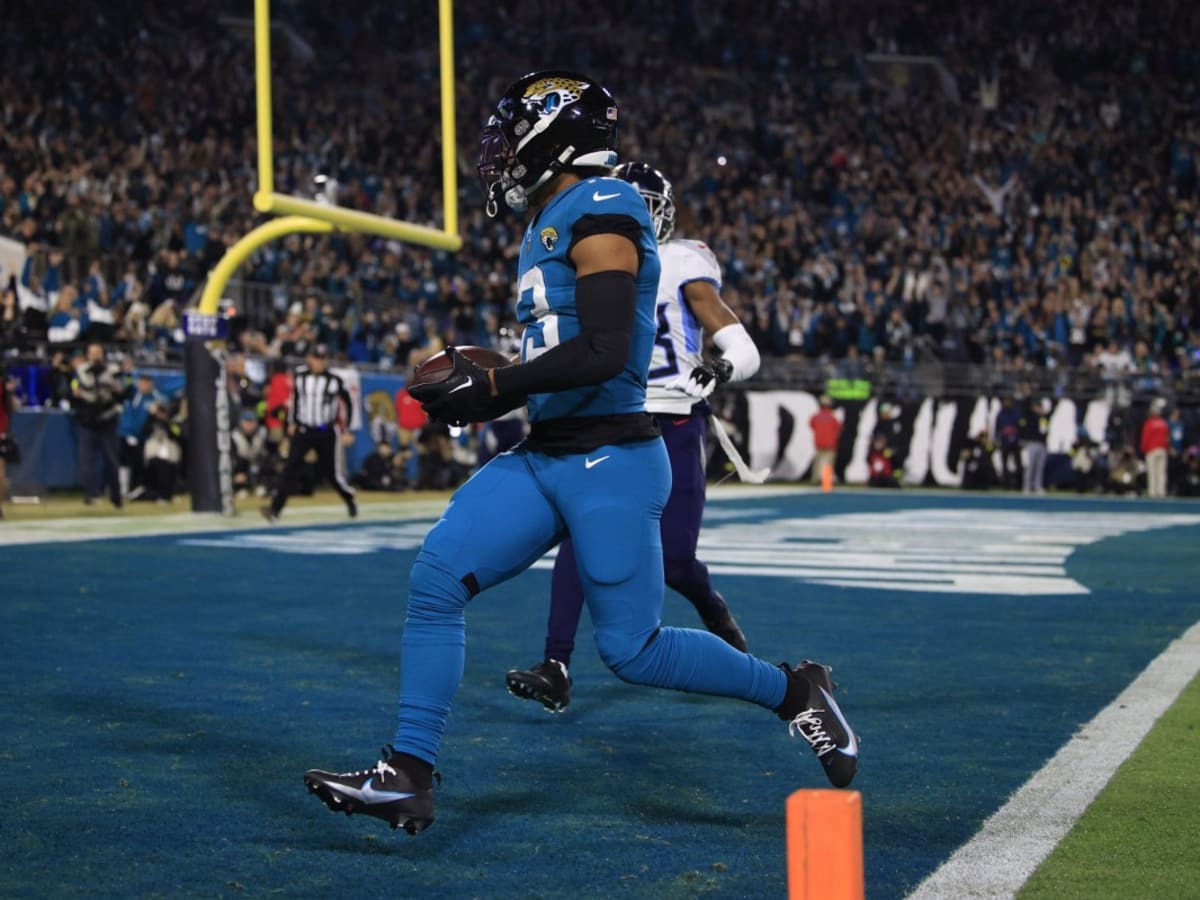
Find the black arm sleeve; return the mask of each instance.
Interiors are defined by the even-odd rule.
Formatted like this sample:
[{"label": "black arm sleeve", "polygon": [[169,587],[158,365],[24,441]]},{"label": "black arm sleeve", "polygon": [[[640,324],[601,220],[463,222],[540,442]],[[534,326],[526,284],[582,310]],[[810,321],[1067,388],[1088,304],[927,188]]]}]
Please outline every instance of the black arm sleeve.
[{"label": "black arm sleeve", "polygon": [[568,252],[568,257],[576,245],[585,238],[600,234],[616,234],[627,238],[635,246],[638,256],[638,265],[639,271],[644,262],[644,250],[642,246],[642,226],[631,216],[623,214],[593,214],[582,215],[572,226],[572,236]]},{"label": "black arm sleeve", "polygon": [[496,369],[494,379],[498,393],[502,396],[553,392],[602,383],[616,376],[625,366],[630,352],[637,297],[636,283],[633,275],[623,271],[604,271],[579,278],[576,283],[575,302],[581,329],[579,334],[529,362]]}]

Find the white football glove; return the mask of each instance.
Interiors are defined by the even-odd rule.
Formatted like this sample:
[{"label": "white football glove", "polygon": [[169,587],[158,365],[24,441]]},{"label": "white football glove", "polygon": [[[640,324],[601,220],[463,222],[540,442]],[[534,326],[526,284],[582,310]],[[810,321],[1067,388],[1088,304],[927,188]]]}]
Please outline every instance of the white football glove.
[{"label": "white football glove", "polygon": [[733,364],[722,358],[718,357],[692,369],[688,375],[680,375],[664,385],[667,389],[676,390],[698,400],[702,400],[710,396],[717,387],[729,380],[733,372]]}]

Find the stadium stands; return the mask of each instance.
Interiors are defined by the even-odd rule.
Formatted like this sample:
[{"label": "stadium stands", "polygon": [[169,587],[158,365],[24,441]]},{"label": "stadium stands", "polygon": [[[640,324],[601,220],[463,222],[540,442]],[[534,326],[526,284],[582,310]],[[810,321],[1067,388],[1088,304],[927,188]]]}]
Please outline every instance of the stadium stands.
[{"label": "stadium stands", "polygon": [[[1197,231],[1194,110],[1198,55],[1184,40],[1197,13],[1185,4],[1109,13],[1080,2],[987,11],[963,2],[924,3],[909,9],[869,3],[797,4],[780,10],[798,29],[740,22],[731,2],[690,18],[677,3],[637,4],[640,16],[626,16],[621,3],[600,13],[604,27],[546,29],[545,4],[522,4],[510,15],[470,0],[458,3],[462,155],[468,171],[488,75],[517,69],[536,41],[546,57],[604,73],[624,104],[627,154],[653,160],[676,178],[694,232],[708,237],[726,267],[727,289],[768,354],[842,358],[850,349],[899,363],[925,350],[950,361],[1096,364],[1112,338],[1143,367],[1175,372],[1196,366]],[[116,3],[104,17],[63,6],[63,17],[19,17],[5,49],[3,137],[0,141],[0,210],[4,231],[35,249],[23,286],[50,301],[70,282],[80,316],[93,323],[117,319],[116,336],[169,347],[176,322],[163,303],[183,304],[225,247],[253,225],[252,67],[245,35],[224,19],[166,10],[143,22],[130,46],[129,22]],[[276,15],[303,48],[331,62],[315,82],[300,50],[280,66],[281,171],[300,192],[322,171],[337,177],[343,204],[422,221],[435,220],[429,122],[436,116],[431,55],[414,52],[401,38],[409,30],[432,32],[432,10],[320,3],[281,6]],[[398,315],[417,328],[432,314],[444,332],[477,336],[503,318],[519,223],[485,221],[468,176],[463,199],[469,251],[454,259],[368,239],[294,238],[257,255],[244,280],[274,287],[254,306],[269,343],[286,310],[313,297],[323,334],[363,361],[377,361]],[[870,64],[880,53],[931,54],[942,60],[950,86]],[[403,63],[421,77],[388,79]],[[365,59],[369,79],[350,78]]]},{"label": "stadium stands", "polygon": [[[1181,1],[1115,10],[1076,0],[1053,4],[1022,0],[992,10],[959,0],[897,5],[861,1],[780,3],[773,17],[746,20],[735,3],[616,2],[574,23],[554,4],[527,1],[510,7],[464,0],[456,4],[462,211],[467,250],[457,257],[362,236],[295,236],[257,253],[231,288],[247,352],[280,356],[322,339],[356,363],[402,366],[427,334],[451,342],[484,343],[506,320],[521,223],[483,217],[472,171],[475,142],[495,74],[519,71],[531,57],[601,73],[622,102],[624,153],[655,162],[676,180],[684,230],[712,243],[726,271],[725,294],[770,358],[763,377],[778,384],[813,383],[866,371],[877,381],[958,387],[1123,387],[1120,399],[1194,395],[1200,363],[1200,221],[1196,206],[1197,9]],[[131,2],[106,4],[104,14],[54,0],[8,20],[0,79],[0,231],[30,251],[10,305],[28,312],[0,319],[8,348],[43,340],[38,309],[45,308],[50,342],[95,335],[130,344],[145,361],[177,356],[180,312],[226,247],[254,225],[253,71],[243,5],[219,3],[145,11]],[[321,172],[337,179],[341,204],[437,224],[435,5],[321,2],[277,5],[276,151],[281,190],[306,193]]]}]

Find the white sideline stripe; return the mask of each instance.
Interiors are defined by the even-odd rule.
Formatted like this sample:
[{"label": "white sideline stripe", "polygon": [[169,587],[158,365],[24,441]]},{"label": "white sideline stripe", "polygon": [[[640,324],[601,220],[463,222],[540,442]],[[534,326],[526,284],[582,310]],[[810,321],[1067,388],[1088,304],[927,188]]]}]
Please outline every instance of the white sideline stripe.
[{"label": "white sideline stripe", "polygon": [[909,900],[957,900],[961,898],[1012,898],[1068,832],[1158,720],[1200,670],[1200,621],[1165,649],[1114,701],[1089,722],[998,811],[985,821],[979,832],[910,893]]},{"label": "white sideline stripe", "polygon": [[[295,528],[332,523],[348,523],[345,507],[340,501],[333,504],[289,507],[278,525],[272,526],[261,519],[255,510],[244,511],[233,517],[224,517],[215,513],[197,513],[171,510],[159,515],[124,515],[115,512],[111,515],[21,520],[10,517],[0,521],[0,547],[143,537]],[[363,503],[359,506],[359,523],[377,520],[401,521],[441,516],[449,503],[447,499]],[[731,501],[814,493],[812,489],[782,485],[774,487],[713,486],[709,493],[709,501]],[[738,517],[751,517],[757,514],[753,511],[738,511]]]},{"label": "white sideline stripe", "polygon": [[[0,528],[0,547],[189,534],[290,529],[314,525],[350,524],[344,504],[339,501],[336,505],[300,506],[287,509],[280,524],[273,526],[263,520],[256,511],[245,511],[232,518],[213,513],[170,512],[159,515],[85,517],[20,521],[5,519]],[[389,522],[437,517],[446,509],[446,500],[427,501],[369,503],[361,506],[358,523],[380,520]]]}]

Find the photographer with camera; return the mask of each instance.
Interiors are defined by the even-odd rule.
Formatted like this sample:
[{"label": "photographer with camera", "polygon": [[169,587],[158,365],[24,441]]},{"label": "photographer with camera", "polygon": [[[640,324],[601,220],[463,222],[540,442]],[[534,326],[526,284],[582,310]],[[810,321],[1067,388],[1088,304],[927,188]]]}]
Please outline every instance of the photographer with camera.
[{"label": "photographer with camera", "polygon": [[171,503],[179,483],[179,472],[183,456],[182,427],[167,402],[152,405],[145,427],[145,438],[142,449],[144,470],[145,496],[159,503]]},{"label": "photographer with camera", "polygon": [[117,363],[107,361],[104,346],[98,343],[91,343],[87,345],[85,362],[77,368],[71,383],[72,403],[76,416],[80,479],[85,490],[85,503],[92,504],[101,491],[100,477],[94,461],[98,450],[102,456],[104,467],[103,481],[113,505],[120,508],[122,504],[119,480],[120,439],[118,428],[125,401],[132,391],[132,378]]},{"label": "photographer with camera", "polygon": [[150,419],[157,409],[166,409],[167,400],[156,388],[152,377],[147,373],[140,373],[136,380],[136,389],[131,391],[119,419],[119,432],[121,439],[120,458],[121,462],[120,479],[122,496],[130,500],[135,500],[145,492],[144,475],[144,446],[150,430]]}]

